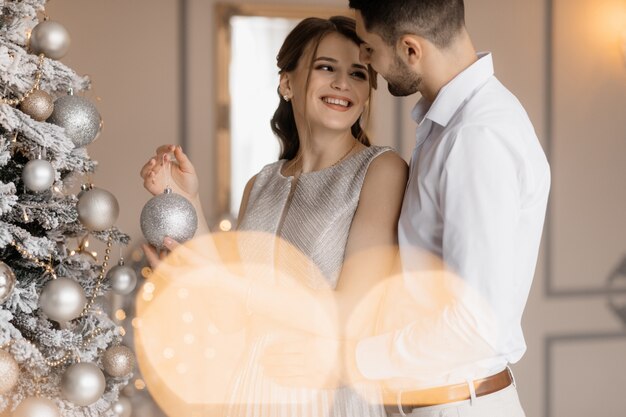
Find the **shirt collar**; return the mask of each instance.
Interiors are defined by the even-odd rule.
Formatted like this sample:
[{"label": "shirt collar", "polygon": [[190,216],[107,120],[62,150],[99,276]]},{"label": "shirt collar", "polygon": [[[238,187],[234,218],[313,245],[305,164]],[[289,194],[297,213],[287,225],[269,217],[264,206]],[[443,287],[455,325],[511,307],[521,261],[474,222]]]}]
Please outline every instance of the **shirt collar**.
[{"label": "shirt collar", "polygon": [[490,78],[494,75],[493,62],[491,53],[479,53],[477,61],[461,72],[440,90],[432,104],[422,97],[413,108],[412,117],[420,126],[425,119],[428,119],[442,126],[446,126],[452,117],[470,95]]}]

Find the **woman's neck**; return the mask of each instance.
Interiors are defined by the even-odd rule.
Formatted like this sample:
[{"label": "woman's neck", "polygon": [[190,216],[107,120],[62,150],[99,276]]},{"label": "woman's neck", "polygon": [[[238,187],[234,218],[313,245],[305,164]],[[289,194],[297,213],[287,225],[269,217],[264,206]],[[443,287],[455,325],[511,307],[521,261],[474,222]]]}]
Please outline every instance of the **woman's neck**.
[{"label": "woman's neck", "polygon": [[328,131],[323,133],[319,132],[313,132],[309,135],[305,134],[300,136],[300,148],[297,156],[293,159],[289,165],[289,169],[293,174],[317,171],[333,166],[340,162],[351,154],[359,146],[349,130],[341,133]]}]

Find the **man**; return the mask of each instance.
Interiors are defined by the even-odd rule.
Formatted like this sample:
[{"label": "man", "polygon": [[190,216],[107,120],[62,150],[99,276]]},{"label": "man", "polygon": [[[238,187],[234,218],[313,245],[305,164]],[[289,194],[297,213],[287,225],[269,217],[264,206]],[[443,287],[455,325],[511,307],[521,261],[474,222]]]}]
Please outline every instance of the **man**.
[{"label": "man", "polygon": [[[350,7],[356,10],[357,32],[364,42],[360,56],[388,81],[389,92],[398,97],[420,92],[422,97],[411,114],[417,123],[416,143],[398,231],[406,292],[423,301],[430,296],[411,274],[424,269],[423,256],[415,256],[417,248],[440,257],[446,270],[455,274],[463,286],[450,291],[450,298],[431,314],[400,326],[379,326],[378,335],[360,342],[356,351],[356,365],[366,378],[384,381],[386,410],[391,415],[432,416],[524,416],[507,364],[519,361],[526,348],[521,327],[521,319],[535,269],[550,184],[549,166],[525,111],[519,102],[494,76],[491,53],[477,55],[465,26],[463,0],[350,0]],[[482,303],[466,294],[477,294]]]}]

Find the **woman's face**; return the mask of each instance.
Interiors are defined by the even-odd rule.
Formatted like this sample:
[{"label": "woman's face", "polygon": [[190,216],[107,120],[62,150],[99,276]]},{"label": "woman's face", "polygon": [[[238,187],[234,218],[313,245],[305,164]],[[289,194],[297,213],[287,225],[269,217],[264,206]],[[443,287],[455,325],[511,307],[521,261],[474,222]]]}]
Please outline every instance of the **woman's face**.
[{"label": "woman's face", "polygon": [[[359,48],[355,43],[339,34],[331,33],[323,38],[319,45],[311,68],[309,68],[312,49],[301,57],[296,69],[288,74],[292,104],[296,118],[305,119],[313,132],[320,128],[330,130],[343,131],[348,130],[358,119],[363,112],[369,96],[370,87],[367,67],[359,59]],[[309,76],[308,90],[306,84],[307,76]]]}]

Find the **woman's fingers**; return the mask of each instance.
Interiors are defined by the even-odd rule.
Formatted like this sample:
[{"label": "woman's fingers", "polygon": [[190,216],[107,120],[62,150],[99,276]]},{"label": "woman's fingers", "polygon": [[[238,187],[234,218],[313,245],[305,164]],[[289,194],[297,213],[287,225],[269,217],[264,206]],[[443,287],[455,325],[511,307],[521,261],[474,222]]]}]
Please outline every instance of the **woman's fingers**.
[{"label": "woman's fingers", "polygon": [[195,171],[193,165],[187,156],[182,150],[182,147],[178,146],[174,149],[174,154],[179,164],[181,171],[188,173],[194,173]]},{"label": "woman's fingers", "polygon": [[141,168],[140,172],[140,176],[145,179],[146,177],[155,166],[156,162],[157,161],[153,158],[152,158]]},{"label": "woman's fingers", "polygon": [[147,244],[143,244],[142,247],[147,260],[150,266],[153,270],[158,267],[158,266],[161,262],[156,250],[153,246]]}]

